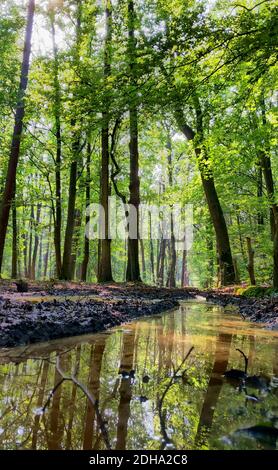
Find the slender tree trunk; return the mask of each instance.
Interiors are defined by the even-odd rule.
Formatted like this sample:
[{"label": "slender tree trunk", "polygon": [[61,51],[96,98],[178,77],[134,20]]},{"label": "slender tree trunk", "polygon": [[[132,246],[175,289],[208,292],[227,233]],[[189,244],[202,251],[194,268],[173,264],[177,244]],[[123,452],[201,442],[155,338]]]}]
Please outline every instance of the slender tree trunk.
[{"label": "slender tree trunk", "polygon": [[135,27],[135,13],[133,0],[128,0],[128,28],[129,32],[128,45],[128,55],[131,86],[133,90],[133,94],[130,100],[129,112],[130,126],[129,133],[130,131],[130,181],[129,188],[130,196],[129,203],[136,209],[136,216],[133,222],[137,226],[132,228],[134,238],[128,237],[128,260],[126,277],[127,281],[141,281],[140,275],[139,254],[139,216],[140,194],[139,165],[138,132],[138,113],[136,101],[137,101],[136,85],[136,50]]},{"label": "slender tree trunk", "polygon": [[[72,276],[72,249],[74,229],[77,186],[78,164],[81,150],[80,147],[80,130],[76,128],[76,120],[74,117],[71,122],[73,131],[72,140],[72,161],[70,167],[70,178],[69,187],[68,208],[64,244],[64,248],[61,272],[61,279],[66,280],[71,280]],[[82,7],[82,0],[77,0],[76,25],[76,45],[75,60],[77,64],[79,64],[80,54],[81,25]]]},{"label": "slender tree trunk", "polygon": [[150,248],[150,258],[151,274],[151,278],[153,283],[155,284],[155,280],[154,261],[154,251],[152,235],[152,219],[151,212],[149,212],[149,230]]},{"label": "slender tree trunk", "polygon": [[[263,195],[263,174],[261,164],[258,169],[257,178],[257,195],[259,204],[261,204]],[[262,209],[258,211],[258,213],[257,218],[259,227],[264,225],[264,217]]]},{"label": "slender tree trunk", "polygon": [[[271,221],[271,233],[273,241],[273,287],[278,289],[278,206],[275,200],[275,190],[272,170],[271,161],[268,148],[268,152],[265,150],[261,151],[260,156],[260,162],[263,172],[266,187],[268,198],[271,208],[272,215],[270,219]],[[266,113],[264,97],[262,97],[261,102],[262,117],[263,125],[266,126],[267,122],[266,117]]]},{"label": "slender tree trunk", "polygon": [[185,248],[183,251],[182,262],[181,281],[181,288],[189,286],[189,279],[187,261],[187,251]]},{"label": "slender tree trunk", "polygon": [[[204,144],[202,114],[200,104],[197,97],[195,101],[197,124],[197,134],[185,122],[183,112],[179,110],[177,110],[176,116],[180,129],[188,140],[195,140],[195,151],[201,176],[202,183],[206,198],[211,218],[215,231],[220,272],[220,281],[222,285],[227,285],[235,283],[235,276],[229,237],[226,223],[223,212],[216,189],[213,175],[207,164],[209,162],[206,149]],[[198,142],[196,142],[196,137],[198,138]]]},{"label": "slender tree trunk", "polygon": [[35,222],[34,219],[34,207],[32,203],[31,207],[30,220],[30,225],[29,223],[30,228],[29,233],[29,239],[28,258],[28,277],[31,278],[32,264],[32,257],[33,239],[33,230]]},{"label": "slender tree trunk", "polygon": [[73,279],[75,278],[76,264],[76,260],[78,251],[79,241],[81,222],[81,213],[79,209],[75,209],[75,222],[74,227],[73,242],[72,247],[71,268],[71,278]]},{"label": "slender tree trunk", "polygon": [[35,279],[35,272],[37,256],[38,251],[39,243],[38,226],[40,222],[41,207],[41,203],[37,205],[37,210],[36,219],[34,222],[34,233],[35,235],[34,240],[34,244],[32,257],[30,273],[30,279]]},{"label": "slender tree trunk", "polygon": [[16,279],[17,277],[17,273],[18,253],[18,237],[17,222],[17,218],[16,199],[14,194],[12,209],[12,224],[13,232],[12,241],[12,271],[11,275],[12,279]]},{"label": "slender tree trunk", "polygon": [[61,195],[61,170],[62,148],[61,123],[61,92],[59,80],[59,68],[58,49],[56,43],[55,18],[54,12],[51,16],[51,27],[54,62],[54,107],[55,127],[56,149],[55,172],[55,208],[54,231],[54,241],[56,261],[57,278],[61,277],[62,262],[61,247],[61,230],[62,218]]},{"label": "slender tree trunk", "polygon": [[15,192],[16,175],[18,162],[20,153],[20,149],[23,126],[23,121],[25,113],[25,94],[28,82],[28,81],[31,47],[31,43],[35,6],[35,0],[29,0],[27,17],[27,21],[24,46],[23,59],[21,67],[21,75],[18,96],[18,100],[15,115],[15,121],[11,146],[8,168],[6,177],[5,186],[0,209],[0,274],[1,272],[6,235],[12,199]]},{"label": "slender tree trunk", "polygon": [[236,284],[239,284],[240,282],[240,276],[238,266],[237,258],[234,257],[233,260],[235,275],[235,280]]},{"label": "slender tree trunk", "polygon": [[39,246],[39,252],[38,269],[38,278],[41,279],[43,275],[42,274],[43,253],[43,232],[40,237]]},{"label": "slender tree trunk", "polygon": [[[104,224],[104,239],[100,240],[99,247],[98,279],[99,282],[108,282],[113,281],[111,259],[111,239],[109,239],[109,196],[110,192],[109,177],[109,121],[110,123],[109,112],[107,112],[108,103],[103,103],[103,105],[106,109],[102,114],[102,138],[101,175],[100,203],[104,211],[104,215],[105,219]],[[106,85],[111,74],[111,53],[112,31],[112,11],[111,0],[106,0],[106,7],[105,11],[106,23],[106,33],[104,59],[104,79]]]},{"label": "slender tree trunk", "polygon": [[[90,202],[90,194],[91,174],[90,170],[91,162],[91,151],[90,135],[88,138],[87,150],[86,165],[86,191],[85,189],[86,195],[86,208],[89,206]],[[84,241],[84,254],[81,271],[81,279],[82,281],[86,281],[87,277],[87,271],[89,259],[90,251],[90,244],[89,239],[85,234]],[[88,213],[86,216],[86,227],[90,222],[90,216]]]},{"label": "slender tree trunk", "polygon": [[[167,287],[176,287],[176,263],[177,259],[175,243],[174,226],[174,222],[172,208],[171,206],[170,223],[171,236],[170,245],[170,252],[169,267],[167,283]],[[173,185],[173,170],[172,153],[173,153],[171,137],[170,133],[170,129],[168,127],[167,132],[167,149],[168,153],[167,157],[168,163],[168,177],[170,189]]]},{"label": "slender tree trunk", "polygon": [[[65,233],[64,248],[62,268],[61,275],[61,279],[66,280],[71,280],[72,276],[72,272],[71,268],[72,262],[72,245],[74,229],[75,217],[75,213],[76,193],[77,189],[76,185],[77,181],[77,158],[70,165],[70,176],[69,191],[68,206],[67,221]],[[79,138],[78,140],[78,150],[76,141],[74,144],[73,152],[75,153],[75,158],[76,158],[76,154],[79,149]]]},{"label": "slender tree trunk", "polygon": [[157,265],[157,283],[159,287],[162,287],[164,284],[164,268],[165,264],[166,244],[166,240],[162,238],[161,240],[160,247],[160,252],[159,256],[160,262],[158,267]]},{"label": "slender tree trunk", "polygon": [[144,243],[142,239],[140,237],[140,248],[141,256],[142,274],[143,280],[146,280],[146,267],[145,256]]},{"label": "slender tree trunk", "polygon": [[254,251],[252,247],[252,245],[251,238],[249,237],[246,238],[248,253],[248,271],[251,285],[256,285],[256,282],[254,268]]},{"label": "slender tree trunk", "polygon": [[50,244],[51,227],[52,219],[52,211],[50,211],[49,220],[49,227],[47,243],[46,251],[44,257],[44,264],[43,277],[46,278],[47,276],[48,264],[49,260]]}]

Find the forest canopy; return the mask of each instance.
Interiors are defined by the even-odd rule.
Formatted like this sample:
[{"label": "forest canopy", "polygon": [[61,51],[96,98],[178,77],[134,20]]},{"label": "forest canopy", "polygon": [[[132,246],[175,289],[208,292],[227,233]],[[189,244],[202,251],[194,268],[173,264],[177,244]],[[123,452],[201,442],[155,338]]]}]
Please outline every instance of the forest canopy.
[{"label": "forest canopy", "polygon": [[[278,8],[276,0],[151,0],[0,0],[0,265],[2,278],[81,280],[91,282],[132,281],[171,287],[192,285],[205,287],[245,283],[278,286],[277,107],[277,60]],[[170,239],[141,237],[137,218],[137,238],[111,239],[108,232],[109,218],[108,197],[114,197],[126,207],[130,203],[137,209],[143,204],[154,204],[158,206],[193,205],[193,243],[190,249],[178,249],[171,216]],[[105,211],[104,237],[100,240],[86,238],[85,227],[90,221],[89,204],[101,203]],[[150,235],[154,221],[150,211],[146,216]]]}]

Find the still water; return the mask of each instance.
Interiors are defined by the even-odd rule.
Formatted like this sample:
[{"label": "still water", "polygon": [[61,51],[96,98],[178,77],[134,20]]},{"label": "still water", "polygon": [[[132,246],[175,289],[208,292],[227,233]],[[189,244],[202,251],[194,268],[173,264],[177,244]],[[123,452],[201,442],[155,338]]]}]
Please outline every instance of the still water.
[{"label": "still water", "polygon": [[[278,429],[278,348],[278,333],[267,330],[259,325],[246,322],[233,312],[226,312],[220,307],[194,301],[185,303],[179,308],[163,315],[141,319],[104,333],[60,340],[8,350],[0,348],[0,449],[104,449],[108,446],[113,449],[264,449],[276,448]],[[248,375],[261,377],[252,382],[229,381],[222,375],[228,370],[234,368],[244,370],[244,358],[237,348],[243,351],[248,358]],[[77,384],[69,380],[61,382],[61,371],[68,376],[73,375],[79,384],[83,384],[97,402],[97,407],[92,404],[88,397]],[[192,345],[193,350],[178,372],[176,372]],[[59,362],[58,371],[56,367],[57,357]],[[50,395],[55,386],[55,394]]]}]

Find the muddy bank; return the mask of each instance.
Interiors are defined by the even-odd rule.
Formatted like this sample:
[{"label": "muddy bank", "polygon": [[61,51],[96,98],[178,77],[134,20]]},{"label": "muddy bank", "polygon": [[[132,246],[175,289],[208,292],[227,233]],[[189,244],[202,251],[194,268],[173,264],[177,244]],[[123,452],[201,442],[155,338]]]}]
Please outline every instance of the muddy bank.
[{"label": "muddy bank", "polygon": [[228,293],[216,291],[202,291],[192,288],[177,289],[159,288],[144,285],[122,284],[101,285],[80,283],[29,283],[27,292],[19,293],[14,282],[0,282],[0,347],[11,347],[66,337],[98,332],[102,331],[140,317],[158,314],[178,306],[179,301],[194,298],[198,295],[202,295],[208,301],[223,306],[233,305],[238,307],[240,314],[245,318],[252,321],[265,323],[267,327],[278,329],[278,298],[250,299]]},{"label": "muddy bank", "polygon": [[239,312],[242,316],[244,318],[250,321],[265,323],[267,327],[278,330],[278,297],[252,298],[248,298],[237,295],[233,295],[215,291],[208,292],[201,292],[208,302],[212,302],[225,307],[231,305],[237,307]]},{"label": "muddy bank", "polygon": [[[19,296],[14,293],[5,291],[0,298],[0,347],[11,347],[60,338],[98,332],[143,316],[155,315],[179,306],[178,299],[186,299],[194,297],[194,294],[184,289],[177,289],[173,292],[167,289],[143,288],[126,288],[119,286],[110,286],[75,289],[64,287],[60,289],[56,288],[49,292],[35,290]],[[51,295],[56,297],[50,299]]]}]

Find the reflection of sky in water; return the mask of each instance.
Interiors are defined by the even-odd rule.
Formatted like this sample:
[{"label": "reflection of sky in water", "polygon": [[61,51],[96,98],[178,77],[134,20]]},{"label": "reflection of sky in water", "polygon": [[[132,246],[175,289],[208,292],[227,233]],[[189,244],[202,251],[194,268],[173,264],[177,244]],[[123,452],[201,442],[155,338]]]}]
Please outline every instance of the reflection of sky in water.
[{"label": "reflection of sky in water", "polygon": [[[167,314],[139,320],[105,333],[65,339],[8,350],[0,350],[0,448],[73,449],[105,448],[102,436],[97,425],[94,411],[83,393],[70,382],[63,382],[51,399],[44,414],[42,411],[51,391],[60,379],[55,368],[56,355],[60,354],[61,367],[67,375],[77,371],[77,377],[99,401],[99,408],[106,425],[112,448],[157,449],[161,447],[182,449],[201,448],[219,449],[224,448],[273,448],[273,438],[267,434],[255,439],[246,432],[235,432],[264,422],[275,430],[278,423],[278,387],[273,377],[278,375],[278,332],[272,332],[259,325],[244,322],[239,316],[224,314],[220,307],[194,302],[186,302],[181,308]],[[248,375],[266,376],[267,388],[261,390],[248,386],[244,392],[239,383],[229,383],[223,377],[224,372],[232,368],[244,369],[244,359],[235,349],[240,348],[248,357]],[[158,404],[173,374],[173,368],[177,369],[192,345],[194,350],[169,389],[163,401],[164,428],[158,410]],[[126,372],[135,369],[135,379],[126,378]],[[142,378],[147,375],[149,379],[146,384]],[[169,440],[162,443],[166,435]],[[123,378],[120,371],[126,371]]]}]

